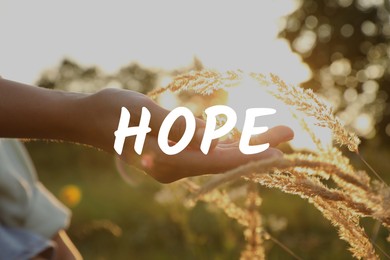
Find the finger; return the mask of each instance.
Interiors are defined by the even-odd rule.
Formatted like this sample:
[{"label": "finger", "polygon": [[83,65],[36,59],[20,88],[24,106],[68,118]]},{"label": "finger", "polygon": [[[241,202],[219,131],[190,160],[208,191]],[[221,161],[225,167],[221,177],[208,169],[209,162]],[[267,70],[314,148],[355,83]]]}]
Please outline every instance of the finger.
[{"label": "finger", "polygon": [[281,143],[289,141],[293,139],[294,135],[294,133],[289,127],[285,126],[277,126],[270,129],[264,133],[259,135],[253,136],[250,141],[250,144],[253,145],[260,144],[269,143],[271,147],[275,147]]},{"label": "finger", "polygon": [[280,151],[274,148],[270,148],[263,152],[258,154],[247,155],[240,152],[239,147],[233,147],[225,148],[217,147],[206,155],[199,150],[187,149],[175,155],[167,155],[161,151],[155,137],[150,136],[146,138],[144,148],[142,155],[137,155],[133,148],[134,138],[129,138],[126,144],[127,146],[122,154],[121,159],[134,166],[143,170],[160,182],[164,183],[168,183],[185,177],[194,176],[205,174],[211,174],[223,172],[254,160],[260,160],[274,156],[278,157],[282,155]]},{"label": "finger", "polygon": [[[163,122],[166,117],[170,112],[170,111],[163,108],[159,106],[159,105],[152,101],[148,106],[148,110],[150,111],[151,115],[151,119],[150,126],[152,130],[151,135],[158,136],[161,126]],[[185,131],[187,126],[185,118],[181,116],[176,120],[172,126],[168,136],[169,140],[176,142],[180,141]],[[195,117],[195,123],[196,123],[194,136],[188,146],[199,149],[202,141],[206,124],[205,121]],[[218,144],[218,140],[214,140],[211,144],[210,151]]]},{"label": "finger", "polygon": [[[294,133],[293,132],[289,127],[283,126],[277,126],[275,127],[270,129],[266,132],[262,134],[258,135],[252,136],[250,141],[250,145],[255,145],[259,144],[270,143],[270,147],[275,147],[279,144],[290,140],[294,137]],[[239,139],[238,141],[226,140],[221,140],[223,141],[219,141],[218,146],[226,148],[231,147],[237,147],[239,144]]]},{"label": "finger", "polygon": [[[175,170],[172,176],[177,179],[192,176],[221,173],[252,161],[263,160],[272,157],[282,157],[282,152],[274,148],[270,148],[261,153],[248,155],[242,153],[237,147],[225,149],[217,147],[212,151],[206,155],[198,151],[186,150],[176,155],[156,158],[156,165],[164,165],[166,170],[170,167]],[[177,173],[181,173],[178,176]],[[159,162],[160,160],[165,160]]]},{"label": "finger", "polygon": [[221,149],[217,147],[208,155],[207,160],[204,161],[204,165],[209,169],[209,173],[218,173],[232,169],[247,163],[251,161],[256,161],[261,160],[272,157],[280,157],[283,155],[282,152],[277,149],[273,148],[269,148],[265,151],[260,153],[254,154],[244,154],[240,151],[238,147],[233,147]]}]

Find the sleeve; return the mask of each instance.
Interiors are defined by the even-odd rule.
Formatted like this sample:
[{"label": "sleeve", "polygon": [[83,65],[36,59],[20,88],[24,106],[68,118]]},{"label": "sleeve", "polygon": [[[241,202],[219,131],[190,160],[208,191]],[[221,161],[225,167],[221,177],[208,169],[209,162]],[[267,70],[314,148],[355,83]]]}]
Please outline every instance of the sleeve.
[{"label": "sleeve", "polygon": [[51,238],[54,234],[68,226],[70,214],[69,210],[51,195],[38,180],[34,167],[24,147],[19,141],[10,139],[0,139],[0,223],[5,226],[23,228],[47,238]]},{"label": "sleeve", "polygon": [[24,229],[14,228],[5,227],[0,225],[0,259],[38,259],[34,258],[39,254],[46,259],[54,259],[55,250],[55,246],[53,242],[38,235],[34,233],[28,231]]}]

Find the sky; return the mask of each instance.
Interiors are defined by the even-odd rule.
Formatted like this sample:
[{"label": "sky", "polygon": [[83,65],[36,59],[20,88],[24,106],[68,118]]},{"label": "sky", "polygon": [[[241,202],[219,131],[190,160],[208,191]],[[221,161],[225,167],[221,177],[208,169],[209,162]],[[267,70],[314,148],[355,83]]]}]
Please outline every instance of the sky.
[{"label": "sky", "polygon": [[202,0],[194,1],[179,0],[153,1],[114,1],[69,0],[65,1],[47,0],[24,1],[18,0],[0,0],[0,75],[6,78],[32,84],[38,79],[41,72],[59,64],[63,58],[69,58],[84,66],[96,65],[104,71],[111,73],[135,61],[147,67],[170,70],[189,65],[195,57],[199,58],[206,68],[219,70],[236,69],[258,72],[272,72],[278,74],[288,82],[297,83],[307,80],[311,74],[308,67],[302,63],[299,56],[292,53],[286,40],[276,39],[282,21],[278,19],[297,8],[296,0],[252,1],[206,1]]}]

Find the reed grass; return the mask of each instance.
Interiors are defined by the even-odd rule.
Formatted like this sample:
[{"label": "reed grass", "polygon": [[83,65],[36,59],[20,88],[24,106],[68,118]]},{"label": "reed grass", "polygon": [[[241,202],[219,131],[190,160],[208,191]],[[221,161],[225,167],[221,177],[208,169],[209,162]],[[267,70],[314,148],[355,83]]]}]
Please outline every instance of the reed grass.
[{"label": "reed grass", "polygon": [[[338,230],[339,238],[348,242],[352,256],[359,259],[379,259],[374,243],[370,239],[360,224],[361,218],[369,218],[376,219],[381,225],[390,230],[390,188],[381,180],[373,180],[365,171],[355,169],[348,158],[336,147],[323,147],[316,134],[309,126],[304,118],[297,116],[299,110],[307,117],[314,118],[319,126],[327,128],[332,131],[334,141],[341,146],[347,146],[350,151],[359,154],[359,148],[360,141],[356,134],[349,132],[346,128],[333,113],[332,109],[311,90],[287,84],[274,74],[267,75],[256,73],[245,73],[241,70],[222,72],[204,70],[190,72],[175,78],[167,87],[156,90],[149,94],[154,97],[168,90],[175,92],[190,91],[204,95],[208,95],[220,89],[239,86],[245,77],[255,80],[259,86],[276,98],[284,102],[293,112],[292,120],[298,120],[303,130],[307,132],[317,148],[315,152],[305,153],[293,152],[282,157],[250,162],[222,174],[211,177],[206,183],[198,184],[186,179],[185,185],[191,192],[190,200],[194,203],[199,200],[214,204],[225,212],[227,216],[234,219],[244,227],[244,236],[247,243],[241,254],[241,259],[264,259],[266,255],[263,241],[269,239],[269,234],[263,229],[259,208],[261,201],[258,192],[258,185],[278,189],[286,193],[297,195],[314,205],[322,214]],[[244,178],[248,183],[248,189],[246,195],[246,204],[242,206],[238,205],[231,201],[226,191],[222,190],[223,185]],[[335,188],[329,188],[323,180],[334,182]]]}]

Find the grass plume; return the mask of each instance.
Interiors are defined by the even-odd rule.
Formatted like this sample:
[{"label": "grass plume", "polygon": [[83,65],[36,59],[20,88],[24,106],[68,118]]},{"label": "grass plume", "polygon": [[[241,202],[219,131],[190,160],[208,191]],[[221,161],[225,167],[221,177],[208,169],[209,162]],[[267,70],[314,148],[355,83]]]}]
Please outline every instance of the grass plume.
[{"label": "grass plume", "polygon": [[[259,208],[261,200],[258,194],[258,185],[270,188],[275,188],[287,193],[297,195],[314,205],[331,224],[337,229],[340,238],[348,242],[352,255],[359,259],[378,259],[374,244],[369,238],[360,224],[360,219],[365,218],[377,219],[384,228],[390,229],[390,188],[383,182],[373,181],[365,171],[355,169],[348,158],[336,147],[323,147],[316,134],[306,122],[304,118],[300,118],[296,115],[303,113],[307,117],[315,119],[318,125],[331,130],[335,142],[341,145],[347,146],[350,151],[359,154],[359,147],[360,141],[356,134],[349,132],[346,128],[333,113],[332,109],[311,90],[287,84],[277,76],[272,74],[246,73],[240,70],[223,72],[208,70],[190,72],[176,77],[168,86],[151,92],[150,96],[155,97],[167,90],[175,92],[190,91],[204,95],[209,95],[220,89],[225,89],[240,85],[245,77],[254,80],[271,95],[285,103],[293,112],[294,117],[308,134],[318,150],[310,153],[301,153],[295,152],[285,155],[281,158],[269,158],[264,160],[251,162],[219,175],[214,176],[201,185],[190,181],[183,182],[191,194],[190,200],[194,202],[201,200],[215,205],[223,210],[229,217],[234,219],[243,226],[245,239],[247,243],[241,254],[241,259],[265,259],[266,253],[264,242],[268,236],[262,224]],[[230,200],[228,193],[221,189],[222,186],[241,179],[246,179],[248,187],[245,206],[240,206]],[[335,187],[329,188],[324,180],[333,182]]]}]

